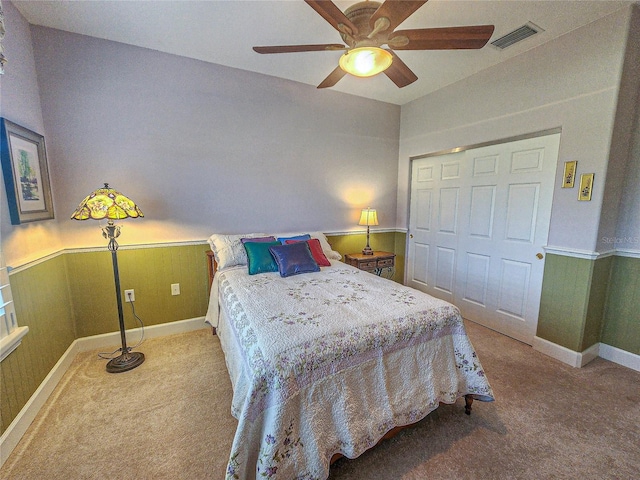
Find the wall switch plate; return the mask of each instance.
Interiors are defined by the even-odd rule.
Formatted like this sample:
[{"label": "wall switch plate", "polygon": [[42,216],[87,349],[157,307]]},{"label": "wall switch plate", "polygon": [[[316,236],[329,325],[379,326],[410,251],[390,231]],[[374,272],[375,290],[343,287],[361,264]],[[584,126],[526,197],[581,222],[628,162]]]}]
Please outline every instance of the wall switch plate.
[{"label": "wall switch plate", "polygon": [[180,295],[180,284],[178,283],[174,283],[176,284],[171,284],[171,294],[175,296],[176,295]]},{"label": "wall switch plate", "polygon": [[125,302],[131,302],[135,301],[135,294],[133,289],[128,289],[124,291],[125,298]]}]

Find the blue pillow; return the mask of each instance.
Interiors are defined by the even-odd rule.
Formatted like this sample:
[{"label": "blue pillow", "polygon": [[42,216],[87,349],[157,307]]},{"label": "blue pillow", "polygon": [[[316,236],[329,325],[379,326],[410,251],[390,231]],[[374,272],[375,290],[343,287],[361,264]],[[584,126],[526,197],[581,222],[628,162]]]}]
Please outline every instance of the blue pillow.
[{"label": "blue pillow", "polygon": [[274,272],[278,272],[278,266],[275,261],[269,250],[269,247],[281,245],[277,242],[247,242],[243,244],[247,254],[248,274],[253,275],[261,273]]},{"label": "blue pillow", "polygon": [[268,247],[278,266],[278,270],[281,277],[285,277],[305,273],[316,272],[320,271],[320,267],[313,257],[307,242],[299,242],[286,245],[274,246]]},{"label": "blue pillow", "polygon": [[311,238],[309,234],[303,234],[305,235],[301,235],[289,237],[278,237],[277,240],[284,246],[287,240],[301,241],[305,241],[310,239]]}]

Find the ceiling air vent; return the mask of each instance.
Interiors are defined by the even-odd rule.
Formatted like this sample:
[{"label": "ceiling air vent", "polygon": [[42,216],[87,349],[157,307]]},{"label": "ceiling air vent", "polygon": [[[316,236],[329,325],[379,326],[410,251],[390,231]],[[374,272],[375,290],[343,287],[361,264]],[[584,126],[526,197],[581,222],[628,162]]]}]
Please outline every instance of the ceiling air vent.
[{"label": "ceiling air vent", "polygon": [[532,23],[528,21],[528,23],[505,35],[490,43],[500,49],[504,49],[531,36],[543,31],[543,29]]}]

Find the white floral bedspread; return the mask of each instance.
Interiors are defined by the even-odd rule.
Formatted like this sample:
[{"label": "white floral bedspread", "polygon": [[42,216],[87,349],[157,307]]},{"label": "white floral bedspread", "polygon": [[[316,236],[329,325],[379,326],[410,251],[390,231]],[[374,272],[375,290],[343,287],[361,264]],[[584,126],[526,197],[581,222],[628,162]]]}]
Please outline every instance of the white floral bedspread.
[{"label": "white floral bedspread", "polygon": [[[276,272],[249,276],[245,267],[228,269],[216,274],[207,321],[216,325],[234,389],[232,413],[239,421],[226,473],[226,479],[324,479],[328,478],[330,458],[337,452],[353,459],[376,444],[385,433],[394,427],[417,422],[442,403],[452,403],[467,393],[481,401],[493,401],[493,393],[466,333],[459,311],[452,305],[415,290],[332,260],[332,267],[323,268],[321,272],[282,278]],[[221,306],[220,319],[218,323],[218,298]]]}]

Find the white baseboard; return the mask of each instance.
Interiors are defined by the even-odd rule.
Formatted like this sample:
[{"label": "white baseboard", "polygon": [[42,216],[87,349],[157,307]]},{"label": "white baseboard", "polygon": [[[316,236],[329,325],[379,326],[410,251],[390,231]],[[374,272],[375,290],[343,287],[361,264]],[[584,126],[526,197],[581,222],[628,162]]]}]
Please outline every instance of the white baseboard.
[{"label": "white baseboard", "polygon": [[601,343],[596,343],[583,352],[576,352],[539,337],[534,337],[533,348],[538,351],[569,365],[578,368],[582,367],[598,357],[605,359],[640,372],[640,355],[635,354]]},{"label": "white baseboard", "polygon": [[[55,388],[64,375],[78,353],[95,349],[120,345],[120,332],[114,332],[106,334],[98,335],[77,339],[71,344],[0,438],[0,467],[4,464]],[[144,331],[145,339],[153,338],[207,328],[204,322],[204,316],[190,319],[145,327]],[[127,338],[134,340],[140,336],[141,329],[127,330]]]},{"label": "white baseboard", "polygon": [[586,364],[583,361],[582,354],[539,337],[534,336],[532,347],[536,350],[571,366],[579,368]]},{"label": "white baseboard", "polygon": [[584,366],[599,356],[600,356],[600,344],[596,343],[581,353],[581,362],[580,367]]},{"label": "white baseboard", "polygon": [[45,403],[71,364],[78,352],[77,339],[68,348],[30,398],[0,438],[0,467],[4,464]]},{"label": "white baseboard", "polygon": [[634,354],[606,344],[600,343],[599,356],[605,359],[640,372],[640,355]]},{"label": "white baseboard", "polygon": [[[208,328],[204,321],[204,317],[199,317],[190,319],[155,325],[144,327],[144,338],[148,339],[196,330],[204,328]],[[79,349],[78,352],[82,352],[112,346],[116,347],[121,345],[120,332],[113,332],[105,334],[85,337],[76,340]],[[128,346],[136,344],[141,335],[141,328],[134,328],[126,331]]]}]

